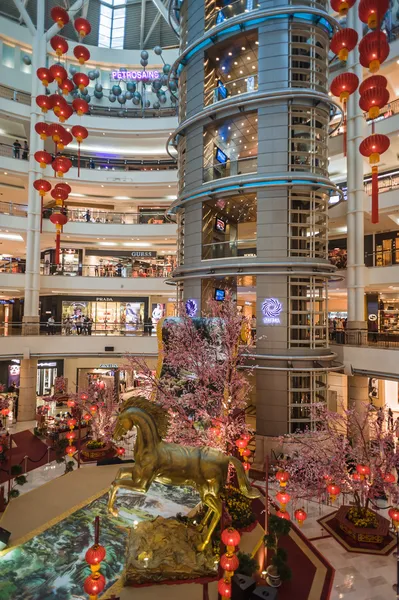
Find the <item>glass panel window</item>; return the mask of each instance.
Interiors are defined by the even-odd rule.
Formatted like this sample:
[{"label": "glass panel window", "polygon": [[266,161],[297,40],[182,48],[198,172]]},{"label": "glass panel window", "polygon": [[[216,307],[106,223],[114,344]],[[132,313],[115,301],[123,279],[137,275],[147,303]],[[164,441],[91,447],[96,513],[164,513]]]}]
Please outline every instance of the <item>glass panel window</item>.
[{"label": "glass panel window", "polygon": [[[125,5],[127,0],[108,0],[107,5],[101,4],[99,33],[98,44],[101,47],[115,48],[122,49],[123,47],[125,27],[126,10]],[[113,8],[115,7],[122,7],[120,8]]]},{"label": "glass panel window", "polygon": [[5,43],[3,43],[2,58],[2,62],[3,66],[11,68],[15,68],[15,47],[9,45]]}]

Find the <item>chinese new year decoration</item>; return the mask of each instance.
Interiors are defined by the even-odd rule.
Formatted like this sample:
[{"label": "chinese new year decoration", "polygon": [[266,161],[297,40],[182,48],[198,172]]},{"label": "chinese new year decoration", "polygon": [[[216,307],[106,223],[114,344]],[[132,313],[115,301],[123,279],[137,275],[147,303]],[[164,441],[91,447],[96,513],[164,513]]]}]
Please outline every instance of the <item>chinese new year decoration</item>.
[{"label": "chinese new year decoration", "polygon": [[226,547],[226,553],[221,556],[220,560],[220,564],[224,571],[223,577],[218,581],[218,591],[221,596],[222,600],[231,598],[232,590],[231,580],[234,574],[234,571],[239,567],[239,561],[235,553],[235,550],[240,541],[240,534],[233,527],[228,527],[221,533],[221,538]]},{"label": "chinese new year decoration", "polygon": [[87,551],[85,555],[85,559],[91,570],[91,574],[84,580],[84,590],[89,596],[90,600],[97,600],[99,594],[104,590],[106,583],[104,576],[100,573],[101,563],[106,558],[106,550],[99,542],[100,521],[98,515],[95,519],[95,528],[94,543]]}]

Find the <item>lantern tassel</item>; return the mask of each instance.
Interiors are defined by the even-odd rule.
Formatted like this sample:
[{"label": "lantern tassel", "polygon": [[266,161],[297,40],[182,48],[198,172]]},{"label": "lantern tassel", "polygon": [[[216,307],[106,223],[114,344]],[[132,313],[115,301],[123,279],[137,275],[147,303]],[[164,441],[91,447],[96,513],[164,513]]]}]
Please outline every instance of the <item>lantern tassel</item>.
[{"label": "lantern tassel", "polygon": [[80,177],[80,141],[78,144],[78,177]]},{"label": "lantern tassel", "polygon": [[378,167],[373,165],[372,170],[372,195],[371,218],[371,223],[375,224],[379,223],[379,217],[378,194]]},{"label": "lantern tassel", "polygon": [[60,263],[60,232],[58,228],[57,228],[56,232],[56,236],[55,257],[55,261],[56,265],[59,265]]},{"label": "lantern tassel", "polygon": [[41,206],[40,223],[40,233],[44,232],[43,231],[43,216],[44,200],[43,196],[40,197],[41,201]]},{"label": "lantern tassel", "polygon": [[347,121],[346,114],[347,116],[346,103],[347,105],[346,100],[344,100],[343,105],[344,118],[343,119],[343,149],[344,157],[348,156],[347,155]]},{"label": "lantern tassel", "polygon": [[95,519],[95,530],[94,541],[95,545],[98,545],[99,543],[99,538],[100,524],[100,520],[99,516],[96,516]]}]

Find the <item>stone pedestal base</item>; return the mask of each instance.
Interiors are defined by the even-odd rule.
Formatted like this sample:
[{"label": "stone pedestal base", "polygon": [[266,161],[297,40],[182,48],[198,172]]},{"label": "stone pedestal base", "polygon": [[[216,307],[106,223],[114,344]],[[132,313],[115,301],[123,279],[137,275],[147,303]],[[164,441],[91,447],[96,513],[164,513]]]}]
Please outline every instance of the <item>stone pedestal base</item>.
[{"label": "stone pedestal base", "polygon": [[20,376],[20,388],[18,402],[19,409],[18,410],[18,421],[31,421],[36,419],[36,394],[37,372],[37,359],[24,359],[21,361]]},{"label": "stone pedestal base", "polygon": [[26,336],[31,335],[40,335],[40,316],[24,316],[22,326],[22,335]]},{"label": "stone pedestal base", "polygon": [[125,576],[125,586],[136,585],[168,581],[191,580],[217,577],[217,568],[218,564],[213,553],[211,544],[202,552],[198,552],[196,548],[202,541],[202,537],[197,528],[183,524],[175,519],[166,519],[158,516],[155,520],[140,522],[136,529],[132,529],[128,543]]},{"label": "stone pedestal base", "polygon": [[368,331],[367,322],[363,321],[348,321],[347,324],[345,334],[346,338],[345,342],[349,345],[353,345],[360,346],[367,345],[368,341]]}]

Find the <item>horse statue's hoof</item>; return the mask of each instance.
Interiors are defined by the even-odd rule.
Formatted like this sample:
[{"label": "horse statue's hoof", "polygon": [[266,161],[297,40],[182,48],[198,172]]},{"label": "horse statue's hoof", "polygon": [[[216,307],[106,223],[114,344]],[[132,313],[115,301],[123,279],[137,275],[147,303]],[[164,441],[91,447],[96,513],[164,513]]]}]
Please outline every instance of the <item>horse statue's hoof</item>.
[{"label": "horse statue's hoof", "polygon": [[207,542],[204,542],[200,544],[197,547],[197,551],[199,552],[203,552],[207,545]]},{"label": "horse statue's hoof", "polygon": [[118,515],[119,513],[117,509],[109,507],[108,510],[109,514],[110,514],[114,517],[118,517]]}]

